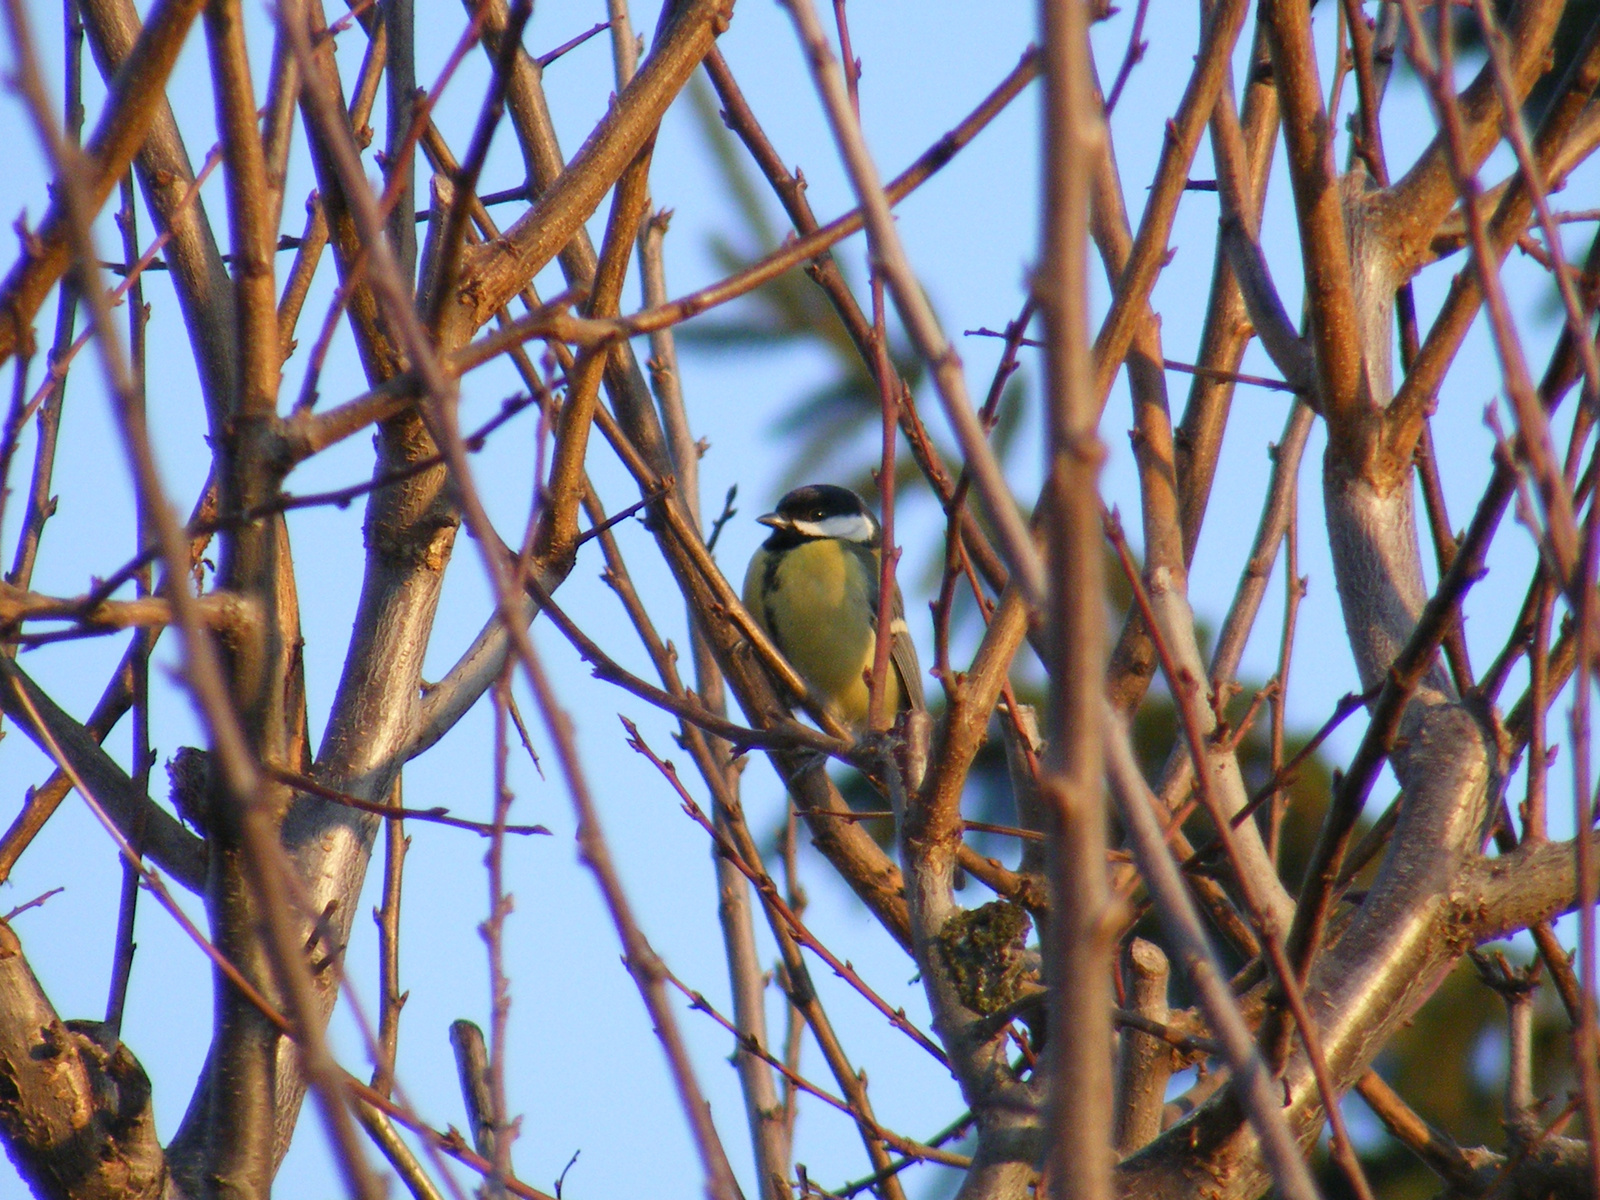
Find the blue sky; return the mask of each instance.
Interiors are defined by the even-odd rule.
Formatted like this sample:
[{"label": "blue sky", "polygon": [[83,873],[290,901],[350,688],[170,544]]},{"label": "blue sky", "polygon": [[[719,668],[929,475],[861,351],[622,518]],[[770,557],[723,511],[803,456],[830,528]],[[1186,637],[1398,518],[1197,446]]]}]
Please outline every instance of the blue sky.
[{"label": "blue sky", "polygon": [[[547,1188],[576,1150],[568,1194],[606,1196],[643,1186],[690,1195],[700,1177],[657,1048],[591,880],[575,859],[571,810],[554,771],[548,781],[513,754],[514,820],[545,823],[555,836],[510,843],[507,870],[517,906],[506,929],[512,979],[511,1106],[524,1117],[514,1161],[522,1178]],[[654,945],[681,979],[728,1011],[709,846],[647,764],[624,748],[617,712],[636,720],[657,752],[672,756],[671,723],[590,677],[551,628],[539,623],[535,637],[572,715],[619,867]],[[961,330],[1003,326],[1018,310],[1037,239],[1037,92],[1031,90],[897,212],[911,257],[980,394],[1000,349]],[[1034,34],[1029,6],[883,0],[851,7],[864,126],[882,172],[894,174],[951,127],[1014,65]],[[480,841],[468,833],[415,825],[404,912],[401,1081],[435,1125],[464,1123],[445,1029],[456,1016],[487,1021],[487,970],[476,928],[488,909]],[[737,483],[741,511],[720,542],[719,559],[736,583],[792,456],[774,427],[778,416],[828,371],[810,351],[685,353],[682,377],[696,434],[710,439],[701,479],[708,508]],[[5,907],[62,884],[67,891],[17,921],[26,951],[63,1016],[98,1016],[109,977],[118,874],[110,841],[71,799],[14,872]],[[72,375],[56,486],[62,506],[47,531],[35,587],[70,596],[122,563],[133,545],[131,493],[94,364],[86,356]],[[743,0],[720,46],[784,160],[805,170],[812,205],[824,221],[853,205],[786,14],[771,0]],[[154,1076],[160,1128],[175,1130],[209,1039],[210,977],[198,953],[145,898],[125,1038]],[[1284,396],[1242,387],[1197,560],[1192,599],[1214,627],[1227,607],[1256,526],[1270,443],[1283,427]],[[290,525],[302,572],[312,729],[320,731],[336,684],[356,598],[362,548],[360,507],[297,512]],[[913,1137],[928,1137],[961,1110],[949,1076],[819,965],[816,976],[846,1048],[867,1074],[880,1121]],[[734,222],[730,201],[706,183],[710,159],[691,112],[680,102],[663,124],[651,182],[655,205],[676,210],[665,250],[670,293],[683,294],[718,277],[706,242]],[[1313,728],[1355,684],[1320,526],[1320,429],[1302,469],[1301,572],[1310,578],[1290,708],[1293,724]],[[1145,34],[1152,42],[1112,121],[1125,191],[1136,214],[1198,41],[1194,5],[1155,5]],[[186,511],[206,473],[198,393],[167,284],[153,276],[149,402],[170,498]],[[1483,416],[1499,377],[1480,327],[1464,352],[1435,425],[1454,524],[1465,525],[1489,464]],[[809,857],[810,924],[916,1020],[926,1017],[913,966]],[[1171,239],[1177,253],[1154,294],[1169,358],[1192,359],[1209,282],[1216,197],[1187,194]],[[482,817],[490,804],[490,715],[483,705],[406,774],[406,803]],[[609,50],[602,37],[549,68],[545,86],[569,156],[604,110],[612,87]],[[1494,653],[1520,598],[1531,546],[1526,530],[1507,524],[1469,611],[1468,638],[1480,666]],[[749,1150],[726,1034],[684,1006],[679,1014],[735,1167],[749,1187]],[[535,423],[526,415],[505,428],[475,461],[478,482],[502,530],[520,531],[528,502]],[[104,638],[25,655],[24,664],[70,712],[87,714],[124,644]],[[459,542],[425,675],[441,676],[485,621],[489,602],[474,548]],[[613,654],[642,671],[646,664],[589,548],[559,598]],[[856,1133],[840,1115],[813,1104],[802,1111],[795,1157],[825,1186],[865,1173]],[[3,104],[0,121],[14,167],[0,174],[0,215],[39,214],[47,203],[40,157],[16,104]],[[198,29],[170,93],[197,162],[215,138]],[[1137,524],[1126,390],[1119,381],[1105,418],[1105,495]],[[1269,197],[1266,248],[1291,313],[1298,310],[1298,257],[1280,154]],[[684,647],[683,618],[645,532],[626,524],[618,533],[641,593],[658,598],[662,630]],[[306,1120],[280,1181],[284,1195],[331,1197],[338,1189],[313,1119]],[[366,478],[372,459],[363,435],[295,471],[286,486],[302,493]],[[1399,80],[1384,130],[1391,162],[1407,162],[1433,130],[1415,88]],[[419,78],[430,81],[463,27],[459,6],[418,0]],[[0,817],[48,772],[26,737],[11,729],[0,743]],[[604,18],[603,5],[540,5],[525,41],[538,54]],[[182,691],[163,686],[154,728],[163,759],[200,736]],[[1245,663],[1244,677],[1265,680],[1275,669],[1282,590],[1280,567]],[[509,371],[491,366],[463,386],[463,426],[474,427],[518,388]],[[480,55],[454,80],[437,117],[447,132],[470,128],[485,77]],[[753,760],[743,783],[754,828],[775,827],[783,798],[770,769]],[[364,389],[347,334],[340,337],[321,385],[325,404]],[[363,914],[348,948],[361,1001],[375,1005],[374,934]],[[293,396],[331,286],[324,271],[302,322],[302,348],[286,367],[284,395]],[[610,509],[637,498],[608,451],[597,445],[590,469]],[[483,179],[484,192],[521,182],[514,142],[503,127]],[[1544,311],[1541,273],[1514,253],[1506,275],[1524,312]],[[1115,74],[1133,5],[1093,31],[1103,75]],[[298,234],[311,172],[297,145],[283,231]],[[267,8],[247,0],[259,91],[271,46]],[[55,6],[36,6],[51,79],[61,78]],[[1033,433],[1015,456],[1017,491],[1030,497],[1039,473]],[[345,1063],[365,1074],[359,1038],[343,1012],[333,1026]],[[933,537],[933,513],[910,505],[900,520],[903,543]],[[1448,266],[1418,281],[1424,322],[1448,284]],[[925,596],[909,595],[914,637],[932,659]],[[339,43],[346,80],[354,78],[364,39],[352,30]],[[861,280],[866,249],[859,236],[838,251]],[[1349,757],[1359,722],[1329,742],[1334,761]],[[204,191],[214,223],[224,222],[220,178]],[[14,496],[0,543],[10,557],[18,505]],[[24,1193],[8,1166],[0,1166],[0,1196]],[[1568,196],[1593,194],[1594,170],[1573,181]],[[31,434],[13,471],[14,490],[31,462]],[[116,257],[109,219],[100,228],[103,257]],[[1202,144],[1193,174],[1210,175],[1210,150]],[[1243,369],[1273,373],[1255,349]],[[126,725],[109,744],[127,762]],[[102,96],[89,67],[91,121]],[[1507,168],[1502,152],[1484,176],[1497,181]],[[41,336],[48,339],[53,300],[41,310]],[[636,25],[653,28],[655,11],[637,10]],[[377,903],[375,870],[361,911]],[[1175,407],[1187,381],[1173,375]],[[1097,312],[1107,292],[1096,271]],[[809,1052],[807,1074],[826,1073]]]}]

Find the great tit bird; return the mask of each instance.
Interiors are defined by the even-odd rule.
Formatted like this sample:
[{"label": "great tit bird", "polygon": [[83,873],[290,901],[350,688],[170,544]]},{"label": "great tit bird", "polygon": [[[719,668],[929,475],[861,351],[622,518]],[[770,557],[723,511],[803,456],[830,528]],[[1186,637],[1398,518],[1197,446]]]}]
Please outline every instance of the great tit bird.
[{"label": "great tit bird", "polygon": [[[835,485],[813,484],[793,490],[783,497],[775,511],[757,519],[774,530],[750,561],[743,588],[743,603],[828,710],[858,735],[868,729],[870,697],[869,679],[875,652],[880,573],[881,527],[857,493]],[[886,712],[925,709],[925,701],[917,656],[904,618],[902,600],[897,587],[892,606],[893,618]]]}]

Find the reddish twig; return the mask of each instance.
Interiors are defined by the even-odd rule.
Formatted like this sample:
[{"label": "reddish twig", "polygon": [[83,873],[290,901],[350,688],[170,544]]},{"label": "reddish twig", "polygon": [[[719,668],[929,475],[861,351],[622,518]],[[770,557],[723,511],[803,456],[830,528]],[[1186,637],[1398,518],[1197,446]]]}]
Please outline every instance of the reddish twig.
[{"label": "reddish twig", "polygon": [[271,777],[295,789],[331,802],[362,811],[392,818],[402,818],[440,824],[473,832],[485,837],[493,837],[497,830],[516,835],[549,835],[551,831],[542,825],[512,825],[478,822],[450,815],[448,809],[439,807],[425,809],[399,808],[386,803],[369,801],[331,788],[301,773],[267,765],[263,768]]},{"label": "reddish twig", "polygon": [[1122,92],[1135,66],[1142,61],[1150,43],[1141,40],[1150,0],[1139,0],[1132,25],[1126,50],[1111,89],[1105,100],[1105,111],[1108,119],[1116,108]]},{"label": "reddish twig", "polygon": [[1233,876],[1272,964],[1277,984],[1292,1013],[1317,1084],[1332,1133],[1331,1151],[1359,1198],[1372,1200],[1372,1195],[1339,1109],[1339,1095],[1321,1047],[1319,1031],[1306,1006],[1302,982],[1290,963],[1281,931],[1269,920],[1267,907],[1259,892],[1259,884],[1241,865],[1234,839],[1234,826],[1213,791],[1211,773],[1207,768],[1204,736],[1194,709],[1199,699],[1196,681],[1180,674],[1168,650],[1138,570],[1114,517],[1107,524],[1107,532],[1138,605],[1143,612],[1169,686],[1178,705],[1180,718],[1194,764],[1202,802],[1210,815],[1219,841],[1233,869]]},{"label": "reddish twig", "polygon": [[711,836],[719,853],[727,857],[758,890],[765,901],[781,915],[792,936],[824,961],[841,978],[853,987],[894,1026],[943,1065],[949,1065],[945,1054],[930,1038],[911,1023],[902,1009],[894,1009],[863,981],[851,965],[840,960],[817,939],[777,892],[776,885],[766,873],[746,861],[735,846],[719,831],[682,785],[672,764],[658,757],[643,740],[633,723],[625,717],[620,717],[629,735],[628,745],[648,760],[669,783],[678,795],[685,813]]},{"label": "reddish twig", "polygon": [[[667,979],[690,1001],[690,1007],[705,1014],[738,1040],[742,1050],[756,1056],[774,1068],[798,1089],[826,1103],[856,1120],[861,1120],[863,1116],[847,1102],[831,1094],[809,1081],[751,1039],[742,1038],[736,1026],[714,1008],[703,994],[688,987],[668,970]],[[937,1162],[947,1166],[965,1168],[971,1165],[971,1157],[941,1150],[935,1146],[919,1143],[884,1128],[873,1121],[872,1126],[877,1136],[900,1153],[913,1160]]]}]

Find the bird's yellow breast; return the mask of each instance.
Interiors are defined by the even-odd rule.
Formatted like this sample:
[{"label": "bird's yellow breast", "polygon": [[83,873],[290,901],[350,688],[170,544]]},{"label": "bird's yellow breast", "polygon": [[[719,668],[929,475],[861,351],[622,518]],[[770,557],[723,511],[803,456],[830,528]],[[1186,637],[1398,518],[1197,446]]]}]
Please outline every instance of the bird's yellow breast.
[{"label": "bird's yellow breast", "polygon": [[[871,557],[834,540],[821,538],[775,554],[763,548],[753,558],[745,580],[743,600],[747,608],[817,695],[844,722],[858,729],[866,727],[870,695],[864,676],[870,670],[875,647],[872,607]],[[898,682],[892,670],[889,675],[888,712],[898,708]]]}]

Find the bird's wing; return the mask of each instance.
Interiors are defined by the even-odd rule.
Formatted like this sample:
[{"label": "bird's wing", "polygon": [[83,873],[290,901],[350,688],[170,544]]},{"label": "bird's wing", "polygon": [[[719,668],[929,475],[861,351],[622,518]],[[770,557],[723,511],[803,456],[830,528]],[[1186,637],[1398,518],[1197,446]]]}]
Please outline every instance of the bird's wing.
[{"label": "bird's wing", "polygon": [[891,644],[891,661],[898,673],[905,705],[910,711],[924,711],[926,707],[918,655],[902,615],[903,605],[897,591],[895,600],[896,628]]},{"label": "bird's wing", "polygon": [[[903,708],[913,711],[926,711],[926,703],[919,660],[905,617],[903,597],[897,584],[892,603],[893,635],[891,642],[890,658],[899,678]],[[878,605],[878,556],[875,551],[871,557],[872,569],[869,593],[873,626],[875,630]]]}]

